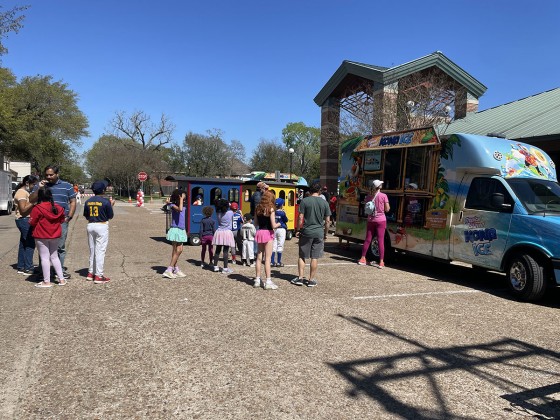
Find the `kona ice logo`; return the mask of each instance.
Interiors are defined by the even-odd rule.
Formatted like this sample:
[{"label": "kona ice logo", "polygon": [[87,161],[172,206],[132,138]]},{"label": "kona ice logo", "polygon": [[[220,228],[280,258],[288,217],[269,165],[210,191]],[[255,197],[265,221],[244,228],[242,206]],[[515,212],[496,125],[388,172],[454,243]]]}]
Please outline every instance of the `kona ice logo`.
[{"label": "kona ice logo", "polygon": [[477,216],[472,217],[466,217],[465,222],[468,227],[463,233],[466,243],[471,243],[473,248],[473,252],[475,256],[492,254],[491,247],[491,242],[497,239],[497,233],[495,228],[485,228],[482,220]]}]

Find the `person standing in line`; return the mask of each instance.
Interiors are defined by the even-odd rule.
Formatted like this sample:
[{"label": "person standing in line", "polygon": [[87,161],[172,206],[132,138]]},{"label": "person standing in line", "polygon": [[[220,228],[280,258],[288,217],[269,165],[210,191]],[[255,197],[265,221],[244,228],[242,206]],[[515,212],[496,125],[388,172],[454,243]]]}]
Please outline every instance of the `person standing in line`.
[{"label": "person standing in line", "polygon": [[32,275],[34,272],[33,258],[35,249],[35,241],[32,235],[32,230],[29,221],[29,216],[34,205],[30,200],[30,194],[34,187],[39,181],[38,177],[34,175],[27,175],[17,187],[14,197],[14,202],[16,203],[15,214],[15,222],[17,227],[20,232],[20,237],[18,251],[17,274]]},{"label": "person standing in line", "polygon": [[88,272],[85,280],[92,281],[96,284],[105,284],[111,280],[104,275],[104,262],[109,239],[109,220],[114,217],[113,208],[115,201],[104,196],[107,186],[106,181],[97,181],[92,184],[92,190],[95,195],[84,202],[83,215],[88,220],[87,231],[89,248],[90,250]]},{"label": "person standing in line", "polygon": [[331,213],[331,221],[330,226],[332,227],[336,227],[336,220],[337,202],[338,200],[336,194],[333,193],[330,198],[329,205]]},{"label": "person standing in line", "polygon": [[328,191],[327,187],[326,185],[322,187],[322,191],[321,194],[327,202],[328,204],[330,201],[330,195]]},{"label": "person standing in line", "polygon": [[59,242],[62,232],[62,225],[66,216],[62,207],[54,202],[51,190],[41,186],[37,193],[38,201],[31,211],[29,223],[33,229],[32,234],[36,241],[40,257],[43,276],[43,280],[35,285],[36,287],[45,288],[52,287],[50,270],[52,265],[58,277],[60,286],[66,285],[66,280],[63,275],[62,266],[58,254],[58,248]]},{"label": "person standing in line", "polygon": [[215,247],[214,262],[213,272],[219,272],[218,261],[223,248],[223,262],[224,266],[221,273],[228,274],[234,273],[232,269],[228,268],[228,260],[229,248],[235,246],[235,242],[232,230],[233,216],[233,212],[230,208],[229,204],[227,200],[220,198],[215,201],[215,204],[218,222],[218,227],[214,234],[212,243]]},{"label": "person standing in line", "polygon": [[211,206],[205,206],[202,210],[203,215],[205,216],[201,221],[200,233],[201,241],[201,268],[204,269],[205,267],[205,259],[206,251],[208,248],[209,258],[209,265],[213,265],[213,259],[214,255],[212,241],[213,243],[213,237],[216,230],[216,223],[212,216],[215,209]]},{"label": "person standing in line", "polygon": [[177,189],[173,191],[169,200],[168,207],[171,212],[171,226],[165,238],[172,243],[172,254],[170,264],[165,271],[162,276],[170,279],[187,277],[178,267],[178,260],[183,251],[183,243],[187,241],[185,218],[186,208],[184,204],[187,199],[187,192]]},{"label": "person standing in line", "polygon": [[[283,208],[285,200],[281,198],[279,198],[274,201],[276,206],[275,217],[276,223],[280,225],[279,227],[274,230],[274,236],[271,260],[271,267],[284,267],[282,260],[283,249],[286,237],[287,223],[289,221]],[[275,261],[275,253],[276,255],[276,264]]]},{"label": "person standing in line", "polygon": [[[327,237],[330,213],[329,205],[325,199],[320,194],[321,188],[320,184],[316,183],[310,187],[310,195],[302,200],[299,207],[299,213],[296,228],[296,236],[299,240],[298,277],[294,278],[290,283],[300,286],[305,285],[308,287],[313,287],[317,286],[317,281],[316,277],[318,265],[318,259],[322,257],[324,253],[324,242]],[[306,262],[309,257],[311,259],[310,266],[310,277],[307,281],[304,275]]]},{"label": "person standing in line", "polygon": [[62,225],[62,231],[59,242],[58,249],[58,256],[63,269],[64,278],[69,279],[70,275],[66,270],[64,266],[66,251],[65,245],[68,232],[68,225],[74,215],[76,208],[76,194],[71,184],[59,178],[59,168],[54,165],[49,165],[44,169],[44,173],[47,183],[44,185],[51,190],[54,202],[63,208],[65,216]]},{"label": "person standing in line", "polygon": [[[254,194],[250,198],[250,212],[253,217],[253,220],[256,221],[256,214],[255,212],[256,208],[260,202],[262,195],[269,187],[265,182],[261,181],[256,184],[256,190]],[[254,259],[257,257],[258,245],[255,238],[254,247],[255,254]],[[259,226],[256,226],[257,231]]]},{"label": "person standing in line", "polygon": [[375,179],[371,185],[370,194],[366,197],[365,202],[373,200],[375,205],[375,212],[368,216],[366,235],[362,250],[361,258],[358,262],[359,265],[367,265],[366,255],[369,247],[374,236],[378,239],[379,256],[380,258],[379,264],[371,264],[380,269],[385,268],[384,257],[384,241],[386,226],[386,218],[385,213],[389,212],[390,207],[387,195],[381,192],[383,181]]},{"label": "person standing in line", "polygon": [[243,222],[243,216],[241,212],[238,207],[238,203],[234,202],[230,203],[230,208],[233,212],[232,223],[232,231],[234,236],[235,244],[231,249],[232,259],[232,263],[236,265],[237,261],[236,256],[241,254],[242,240],[240,235],[241,229]]},{"label": "person standing in line", "polygon": [[[253,287],[262,287],[266,290],[275,290],[279,287],[271,280],[271,258],[274,235],[274,230],[280,226],[276,221],[275,213],[274,196],[271,192],[265,191],[262,196],[261,200],[255,210],[258,229],[255,236],[258,246],[258,251],[256,261],[256,276]],[[261,283],[261,270],[264,257],[266,281]]]},{"label": "person standing in line", "polygon": [[247,213],[244,217],[245,222],[241,229],[241,235],[243,240],[242,251],[242,260],[246,266],[254,267],[254,245],[256,233],[256,229],[253,223],[253,218],[251,214]]}]

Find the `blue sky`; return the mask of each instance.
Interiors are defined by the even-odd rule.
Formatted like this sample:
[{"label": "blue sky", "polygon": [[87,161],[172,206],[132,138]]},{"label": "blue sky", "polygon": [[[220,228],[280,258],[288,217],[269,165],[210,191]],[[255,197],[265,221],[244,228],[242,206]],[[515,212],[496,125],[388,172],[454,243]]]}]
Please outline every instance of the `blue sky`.
[{"label": "blue sky", "polygon": [[144,0],[2,0],[3,12],[16,5],[29,4],[23,29],[17,34],[11,33],[5,43],[9,50],[2,63],[18,76],[49,75],[68,84],[79,96],[79,107],[89,120],[90,137],[83,139],[82,150],[87,150],[104,133],[116,111],[146,111],[155,121],[164,112],[176,126],[174,138],[180,144],[188,131],[203,133],[209,129],[222,129],[225,141],[242,140],[249,158],[260,138],[281,140],[281,132],[287,123],[301,121],[308,125],[320,127],[320,109],[312,100],[345,59],[389,67],[407,62],[439,50],[489,88],[479,101],[481,110],[558,87],[560,36],[556,25],[560,18],[560,2],[556,0],[440,0],[377,2],[370,0],[195,1],[173,0],[148,1]]}]

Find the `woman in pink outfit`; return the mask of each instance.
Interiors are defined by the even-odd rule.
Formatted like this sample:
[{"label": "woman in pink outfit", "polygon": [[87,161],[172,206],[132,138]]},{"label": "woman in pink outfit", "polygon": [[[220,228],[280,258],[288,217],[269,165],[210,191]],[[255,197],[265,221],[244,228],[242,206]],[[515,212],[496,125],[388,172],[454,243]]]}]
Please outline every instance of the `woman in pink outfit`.
[{"label": "woman in pink outfit", "polygon": [[358,262],[359,265],[367,265],[366,257],[367,251],[370,246],[372,240],[375,234],[378,240],[379,254],[380,261],[376,267],[381,269],[385,267],[384,260],[384,239],[386,227],[386,218],[385,213],[389,211],[390,207],[387,195],[381,192],[381,187],[384,181],[374,180],[371,187],[370,195],[367,196],[365,201],[367,202],[373,199],[375,204],[375,209],[374,213],[368,216],[366,236],[363,246],[361,258]]}]

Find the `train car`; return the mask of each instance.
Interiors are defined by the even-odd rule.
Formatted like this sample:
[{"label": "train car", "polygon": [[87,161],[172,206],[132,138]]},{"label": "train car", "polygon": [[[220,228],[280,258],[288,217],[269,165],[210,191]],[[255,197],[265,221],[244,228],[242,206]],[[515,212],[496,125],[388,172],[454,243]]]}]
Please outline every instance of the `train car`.
[{"label": "train car", "polygon": [[[298,204],[304,189],[308,187],[286,182],[282,182],[270,181],[265,179],[264,182],[269,186],[269,190],[278,198],[281,198],[285,200],[284,209],[286,213],[288,220],[287,226],[286,239],[289,240],[293,237],[295,225],[294,225],[298,211]],[[251,198],[256,189],[256,184],[262,180],[249,180],[244,182],[242,192],[242,202],[241,207],[243,214],[249,213],[251,212],[250,205]]]},{"label": "train car", "polygon": [[[196,246],[200,245],[201,240],[200,235],[200,222],[203,217],[202,209],[206,206],[214,205],[216,199],[223,198],[227,199],[230,203],[235,202],[242,208],[241,198],[243,193],[243,181],[239,179],[211,178],[204,178],[181,176],[169,176],[165,179],[169,181],[174,181],[178,183],[178,188],[187,192],[187,198],[186,227],[189,244]],[[215,211],[212,217],[217,221]]]}]

